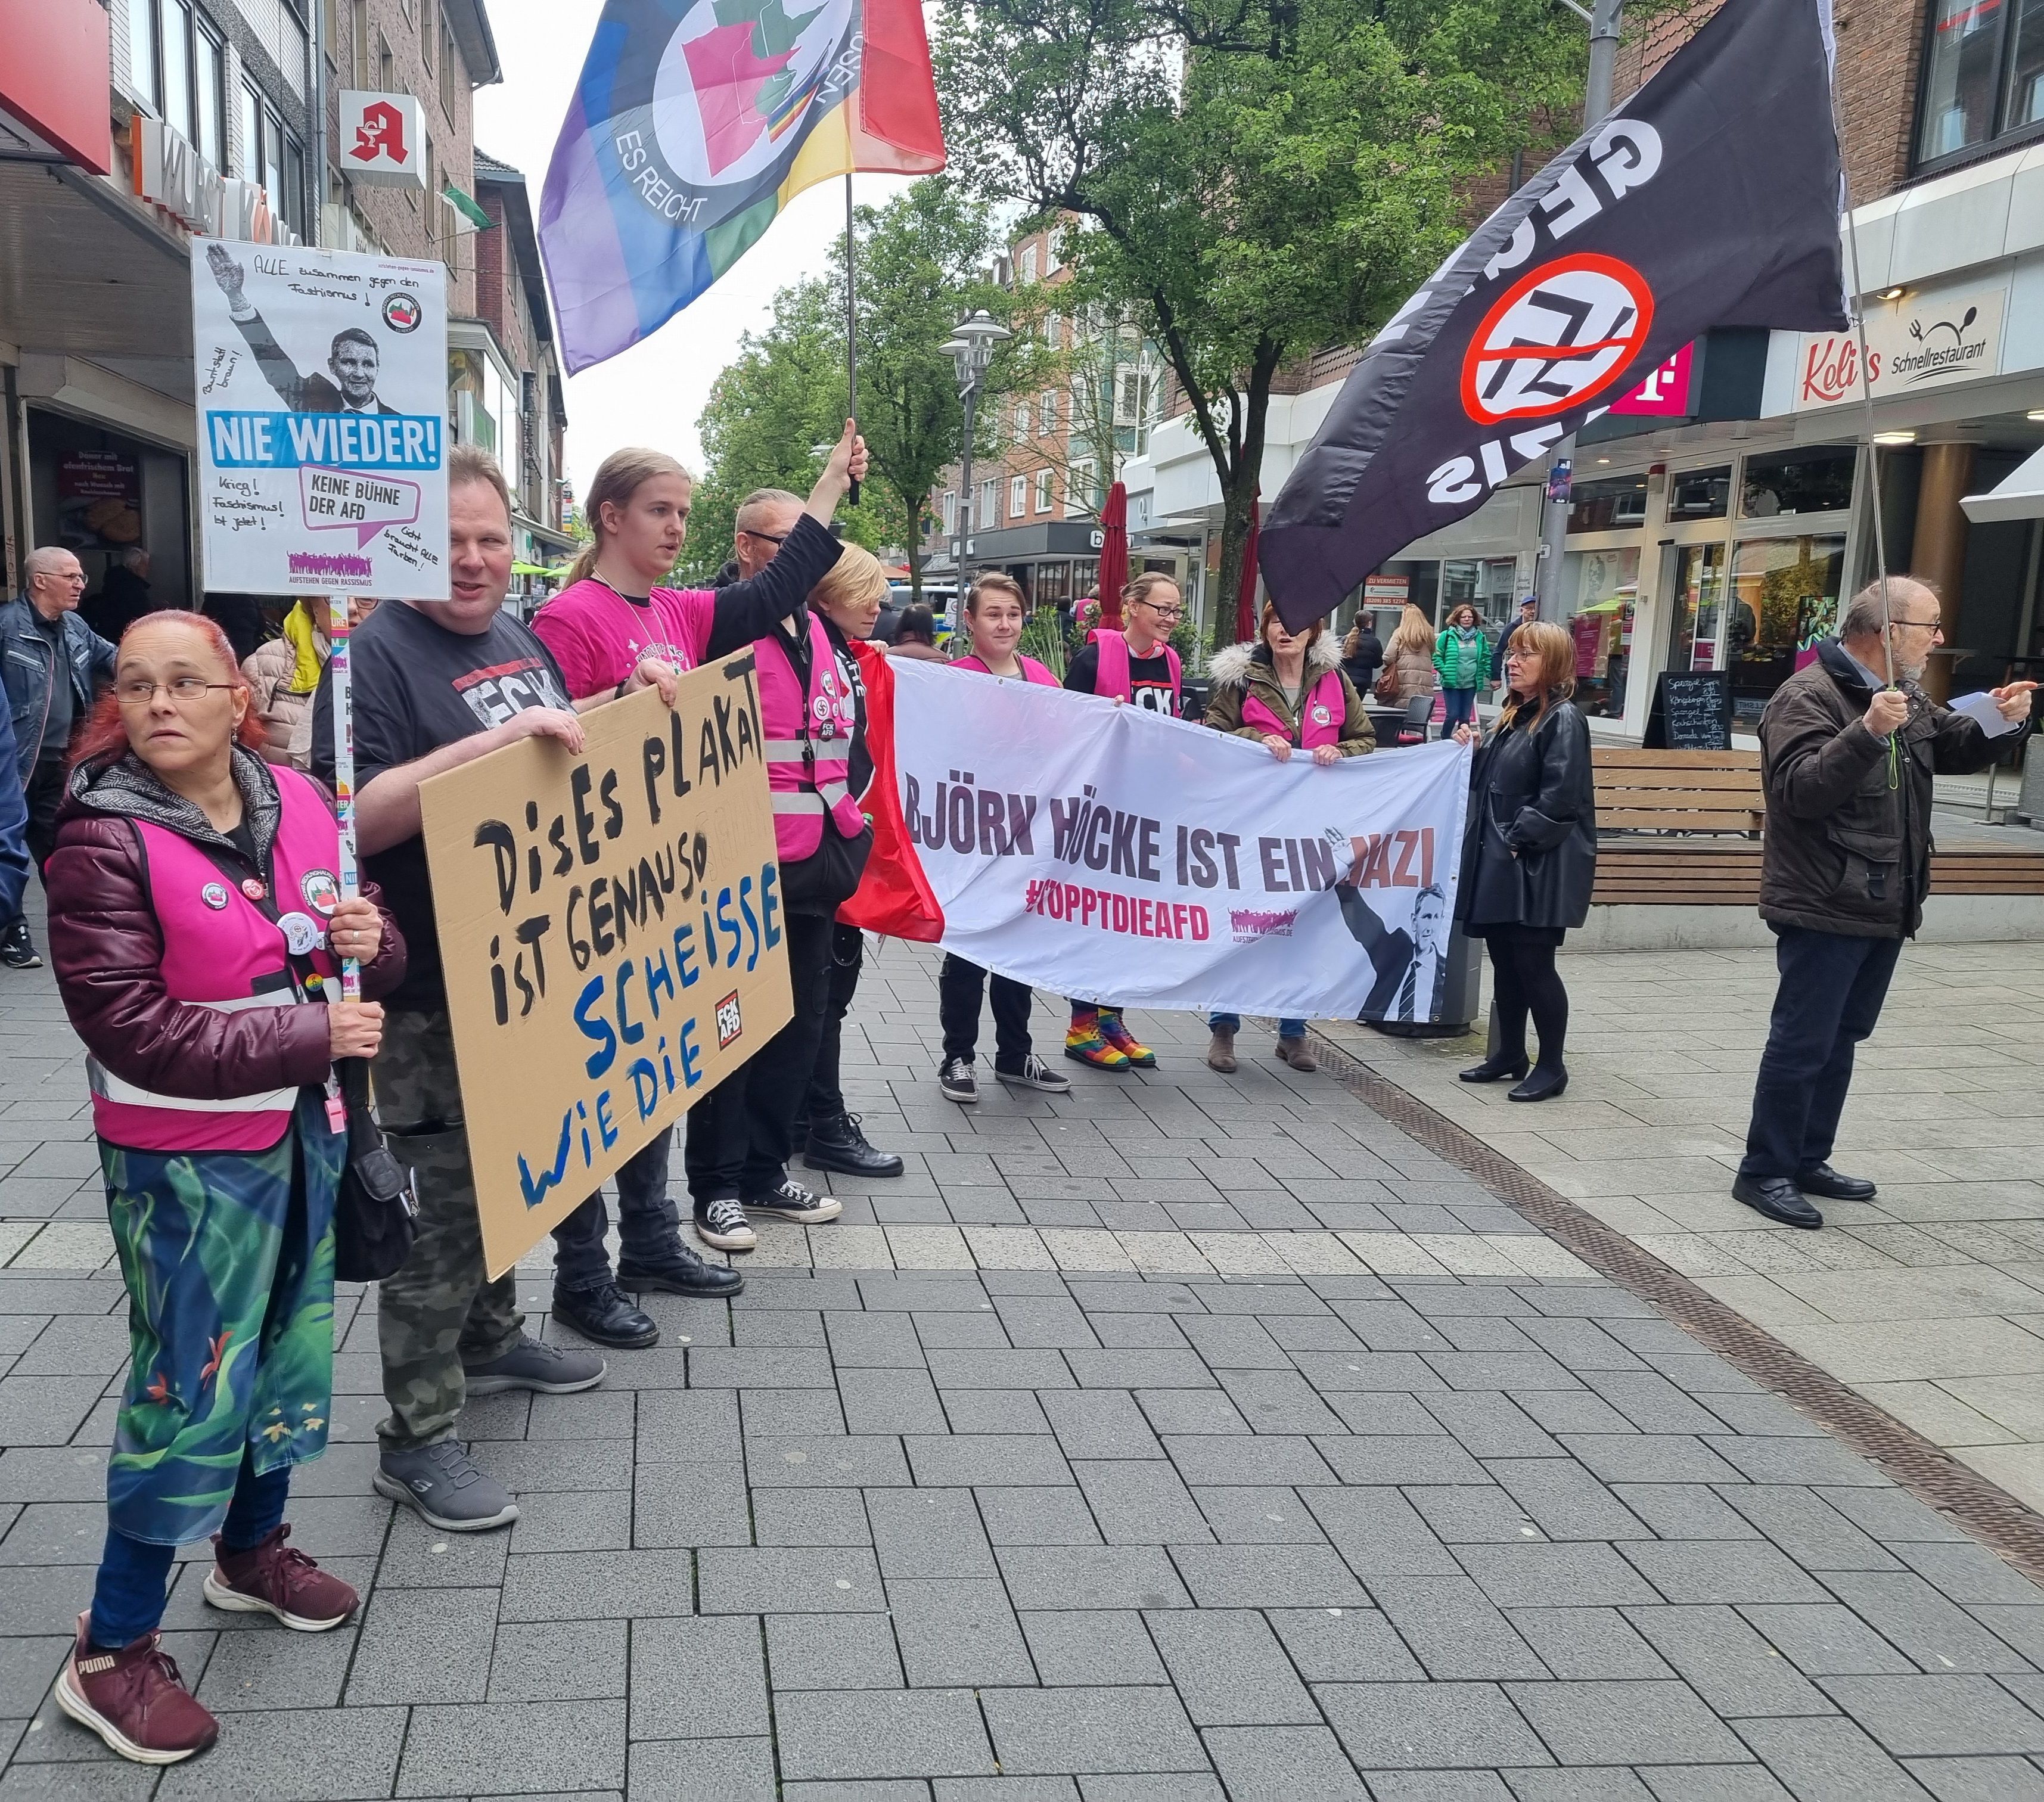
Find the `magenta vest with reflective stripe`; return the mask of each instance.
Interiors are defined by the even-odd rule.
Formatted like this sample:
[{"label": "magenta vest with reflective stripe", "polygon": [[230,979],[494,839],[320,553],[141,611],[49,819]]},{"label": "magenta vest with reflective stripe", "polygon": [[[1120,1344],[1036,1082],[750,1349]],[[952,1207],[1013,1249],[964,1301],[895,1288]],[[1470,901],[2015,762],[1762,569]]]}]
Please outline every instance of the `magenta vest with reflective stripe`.
[{"label": "magenta vest with reflective stripe", "polygon": [[[198,846],[175,832],[138,820],[149,897],[163,936],[162,975],[168,992],[176,1000],[224,1012],[298,1005],[283,932]],[[234,1097],[197,1100],[155,1094],[122,1080],[89,1056],[87,1067],[97,1132],[110,1142],[135,1149],[169,1152],[259,1151],[275,1145],[288,1128],[301,1091],[295,1087]],[[286,767],[271,766],[282,807],[272,861],[276,912],[306,913],[323,928],[339,897],[337,826],[323,797],[310,778]],[[336,970],[322,943],[309,960],[324,978]]]},{"label": "magenta vest with reflective stripe", "polygon": [[784,863],[798,862],[816,855],[827,814],[840,836],[854,839],[865,828],[864,816],[847,790],[848,759],[857,718],[856,697],[842,676],[832,648],[820,621],[812,613],[808,621],[811,667],[805,694],[778,634],[755,641],[762,724],[778,859]]},{"label": "magenta vest with reflective stripe", "polygon": [[[1060,681],[1049,668],[1039,662],[1018,653],[1016,659],[1026,681],[1037,685],[1062,687]],[[967,655],[955,660],[952,667],[982,673],[992,674],[983,659],[976,655]]]},{"label": "magenta vest with reflective stripe", "polygon": [[[1110,628],[1099,629],[1094,641],[1099,651],[1095,694],[1132,701],[1134,697],[1131,658],[1124,634]],[[1182,705],[1181,664],[1176,651],[1166,641],[1159,645],[1170,672],[1174,715]]]},{"label": "magenta vest with reflective stripe", "polygon": [[1299,736],[1293,740],[1281,719],[1251,690],[1242,709],[1243,723],[1257,727],[1262,732],[1288,739],[1305,749],[1338,743],[1347,713],[1339,670],[1324,670],[1301,699]]}]

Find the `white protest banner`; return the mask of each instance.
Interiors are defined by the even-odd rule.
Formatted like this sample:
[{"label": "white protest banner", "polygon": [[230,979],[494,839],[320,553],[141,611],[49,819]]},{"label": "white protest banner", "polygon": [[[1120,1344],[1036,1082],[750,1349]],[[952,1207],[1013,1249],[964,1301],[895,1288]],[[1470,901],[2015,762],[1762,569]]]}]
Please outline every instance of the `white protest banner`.
[{"label": "white protest banner", "polygon": [[369,594],[384,599],[447,597],[446,344],[445,270],[441,264],[297,248],[205,241],[194,244],[192,285],[200,448],[200,509],[208,589],[261,594]]},{"label": "white protest banner", "polygon": [[1099,698],[906,660],[897,663],[896,754],[909,834],[944,913],[943,947],[997,973],[1072,997],[1167,1009],[1214,1009],[1299,1017],[1434,1018],[1443,984],[1470,776],[1468,751],[1446,742],[1316,766],[1302,752],[1281,764],[1262,744]]}]

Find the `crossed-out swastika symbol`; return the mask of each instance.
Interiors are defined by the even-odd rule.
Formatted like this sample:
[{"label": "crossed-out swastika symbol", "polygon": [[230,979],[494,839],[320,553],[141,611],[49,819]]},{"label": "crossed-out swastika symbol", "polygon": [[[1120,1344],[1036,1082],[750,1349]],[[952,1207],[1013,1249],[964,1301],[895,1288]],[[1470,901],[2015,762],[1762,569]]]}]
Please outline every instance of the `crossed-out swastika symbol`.
[{"label": "crossed-out swastika symbol", "polygon": [[1549,263],[1523,276],[1494,304],[1473,332],[1462,362],[1462,398],[1469,417],[1481,425],[1551,417],[1581,404],[1618,381],[1645,344],[1654,311],[1651,290],[1637,271],[1614,258],[1585,253]]}]

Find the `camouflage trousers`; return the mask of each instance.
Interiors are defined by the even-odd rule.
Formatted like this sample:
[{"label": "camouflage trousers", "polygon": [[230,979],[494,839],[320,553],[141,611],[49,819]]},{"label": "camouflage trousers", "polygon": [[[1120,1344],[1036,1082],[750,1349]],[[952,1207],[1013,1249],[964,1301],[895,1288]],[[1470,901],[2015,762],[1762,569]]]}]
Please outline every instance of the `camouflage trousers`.
[{"label": "camouflage trousers", "polygon": [[377,1111],[394,1155],[416,1172],[420,1207],[417,1240],[402,1268],[380,1284],[378,1327],[384,1390],[392,1412],[377,1430],[386,1450],[409,1450],[449,1436],[466,1399],[463,1362],[482,1362],[499,1355],[516,1342],[524,1320],[516,1305],[516,1273],[487,1280],[450,1021],[445,1010],[387,1012],[381,1050],[373,1067]]}]

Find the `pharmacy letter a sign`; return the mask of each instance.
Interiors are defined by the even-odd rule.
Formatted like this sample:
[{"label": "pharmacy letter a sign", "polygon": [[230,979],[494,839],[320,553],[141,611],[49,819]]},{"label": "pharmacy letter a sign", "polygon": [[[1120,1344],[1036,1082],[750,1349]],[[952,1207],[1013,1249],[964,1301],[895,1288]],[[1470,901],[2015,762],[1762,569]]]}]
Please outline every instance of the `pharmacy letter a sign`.
[{"label": "pharmacy letter a sign", "polygon": [[200,240],[193,244],[193,305],[206,586],[210,590],[271,595],[362,594],[386,598],[436,600],[448,597],[445,268],[440,264],[298,248]]}]

